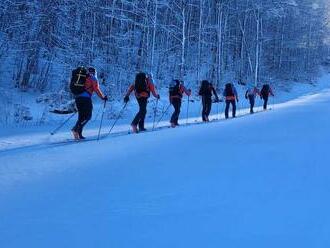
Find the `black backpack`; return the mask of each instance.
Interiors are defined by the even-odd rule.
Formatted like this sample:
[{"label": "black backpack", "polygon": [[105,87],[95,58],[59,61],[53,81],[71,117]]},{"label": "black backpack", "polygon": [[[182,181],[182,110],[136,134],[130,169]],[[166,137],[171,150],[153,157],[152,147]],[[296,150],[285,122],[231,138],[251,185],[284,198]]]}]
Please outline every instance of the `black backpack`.
[{"label": "black backpack", "polygon": [[225,96],[234,96],[235,94],[234,95],[233,85],[231,83],[227,83],[225,86]]},{"label": "black backpack", "polygon": [[136,75],[135,82],[134,86],[136,93],[141,94],[139,93],[145,92],[149,93],[150,91],[147,84],[147,79],[146,74],[141,72]]},{"label": "black backpack", "polygon": [[270,86],[267,84],[263,85],[263,86],[260,93],[261,93],[261,96],[266,97],[269,95],[270,90]]},{"label": "black backpack", "polygon": [[78,67],[72,71],[72,74],[70,84],[70,90],[72,94],[77,95],[82,94],[85,90],[85,84],[87,76],[87,69],[84,67]]},{"label": "black backpack", "polygon": [[182,95],[180,91],[180,81],[178,80],[175,80],[171,81],[171,82],[169,86],[169,95],[172,96],[180,96]]},{"label": "black backpack", "polygon": [[211,87],[211,85],[209,81],[205,80],[203,80],[201,84],[201,86],[199,91],[199,95],[205,96],[206,94],[207,96],[211,95],[210,85]]}]

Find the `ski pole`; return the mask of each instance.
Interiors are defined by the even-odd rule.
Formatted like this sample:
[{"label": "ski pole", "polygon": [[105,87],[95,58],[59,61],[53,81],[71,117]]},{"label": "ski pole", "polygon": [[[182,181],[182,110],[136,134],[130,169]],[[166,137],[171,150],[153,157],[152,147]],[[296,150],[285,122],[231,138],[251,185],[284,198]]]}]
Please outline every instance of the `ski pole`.
[{"label": "ski pole", "polygon": [[122,113],[125,109],[127,105],[127,102],[126,102],[120,111],[117,118],[115,120],[108,133],[106,136],[110,135],[111,132],[114,127],[119,119]]},{"label": "ski pole", "polygon": [[153,126],[152,130],[154,130],[155,126],[155,121],[157,112],[158,104],[159,99],[157,98],[155,107],[154,111]]},{"label": "ski pole", "polygon": [[99,115],[102,110],[102,105],[97,112],[97,114],[95,116],[94,121],[96,121],[98,119]]},{"label": "ski pole", "polygon": [[100,134],[102,126],[104,115],[106,108],[106,101],[107,103],[106,99],[104,102],[103,109],[101,117],[100,127],[99,128],[97,141],[99,141],[100,137]]},{"label": "ski pole", "polygon": [[190,96],[188,96],[187,110],[186,117],[186,124],[188,124],[189,114],[189,108]]},{"label": "ski pole", "polygon": [[171,106],[171,103],[170,103],[165,110],[165,112],[164,110],[160,118],[157,122],[155,126],[156,128],[164,116],[168,111],[170,106]]},{"label": "ski pole", "polygon": [[56,134],[72,117],[77,113],[75,112],[71,115],[62,123],[55,129],[51,132],[49,133],[52,135]]},{"label": "ski pole", "polygon": [[236,116],[240,116],[242,114],[241,107],[241,102],[238,100],[239,101],[235,100],[236,102]]}]

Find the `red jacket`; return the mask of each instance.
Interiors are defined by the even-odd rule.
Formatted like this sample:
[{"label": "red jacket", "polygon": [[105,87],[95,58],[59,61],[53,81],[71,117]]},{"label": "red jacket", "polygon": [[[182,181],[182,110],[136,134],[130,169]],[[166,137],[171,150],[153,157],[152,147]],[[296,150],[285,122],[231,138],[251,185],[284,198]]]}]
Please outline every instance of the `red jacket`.
[{"label": "red jacket", "polygon": [[96,92],[98,96],[102,99],[104,98],[104,96],[102,92],[99,87],[99,84],[95,76],[91,74],[90,73],[87,77],[85,84],[85,90],[92,96],[93,93]]}]

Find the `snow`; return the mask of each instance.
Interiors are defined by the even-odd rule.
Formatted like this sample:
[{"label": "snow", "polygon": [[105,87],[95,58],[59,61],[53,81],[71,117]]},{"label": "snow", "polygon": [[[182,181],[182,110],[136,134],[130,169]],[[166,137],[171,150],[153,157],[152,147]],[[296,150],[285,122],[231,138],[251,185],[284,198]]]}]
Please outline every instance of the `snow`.
[{"label": "snow", "polygon": [[[327,151],[329,144],[330,89],[325,89],[313,94],[306,95],[294,100],[273,105],[273,110],[234,119],[140,134],[111,137],[102,140],[65,145],[32,147],[26,146],[26,136],[17,134],[15,139],[22,149],[15,149],[11,146],[2,146],[0,156],[0,247],[159,247],[314,247],[329,247],[330,218],[328,212],[330,202],[328,198],[330,188],[329,175],[330,155]],[[42,134],[35,133],[30,135],[30,140],[37,139],[39,144],[44,142]],[[88,134],[93,135],[95,130],[90,129]],[[61,133],[59,139],[63,139],[66,133]]]},{"label": "snow", "polygon": [[[56,129],[69,115],[64,115],[48,114],[48,121],[43,125],[36,123],[31,123],[24,126],[18,125],[10,125],[0,126],[0,152],[11,149],[29,147],[66,141],[71,135],[70,130],[76,121],[76,117],[72,118],[55,136],[51,136],[50,132]],[[276,98],[270,98],[270,105],[277,105],[299,97],[314,94],[326,88],[330,88],[330,74],[325,73],[319,80],[318,84],[313,84],[293,83],[289,84],[285,83],[278,83],[276,87],[272,85],[276,95]],[[130,128],[129,124],[137,111],[137,104],[132,95],[130,102],[111,133],[114,134],[122,134],[127,133]],[[86,136],[93,137],[97,136],[100,122],[103,104],[96,96],[94,102],[94,111],[92,119],[87,125],[84,133]],[[106,135],[114,122],[114,119],[120,111],[123,106],[123,102],[108,102],[101,135]],[[189,103],[189,118],[188,123],[201,122],[201,103],[199,97],[191,97],[195,101]],[[244,115],[249,113],[249,102],[243,97],[248,86],[236,85],[240,98],[238,105],[238,115]],[[213,104],[211,115],[212,120],[224,119],[224,103]],[[162,98],[158,105],[158,110],[156,120],[157,123],[162,113],[168,107],[167,91],[161,91]],[[21,95],[23,103],[29,105],[35,116],[41,116],[40,110],[40,106],[36,107],[27,94]],[[147,128],[152,128],[154,108],[156,100],[151,98],[148,105],[147,124]],[[186,123],[187,97],[184,97],[180,116],[182,125]],[[168,126],[170,117],[173,111],[172,106],[162,119],[158,126],[161,127]],[[262,101],[257,97],[256,105],[258,110],[261,110]]]}]

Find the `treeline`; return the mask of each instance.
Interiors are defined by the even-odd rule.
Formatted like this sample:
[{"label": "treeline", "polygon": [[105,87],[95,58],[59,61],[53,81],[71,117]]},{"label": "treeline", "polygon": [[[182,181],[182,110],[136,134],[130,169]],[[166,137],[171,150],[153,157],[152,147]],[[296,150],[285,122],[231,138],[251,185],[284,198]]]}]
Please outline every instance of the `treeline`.
[{"label": "treeline", "polygon": [[287,80],[305,81],[311,80],[316,76],[320,66],[328,54],[327,39],[329,26],[327,20],[329,11],[327,0],[142,0],[10,0],[5,0],[0,2],[0,68],[1,84],[11,85],[23,89],[32,88],[40,90],[58,90],[67,87],[68,79],[72,68],[80,64],[97,66],[99,78],[104,78],[109,91],[117,95],[122,93],[128,84],[132,81],[135,73],[140,70],[148,71],[153,73],[156,83],[160,87],[173,78],[179,78],[193,84],[204,78],[211,80],[216,86],[220,86],[229,80],[242,83]]}]

